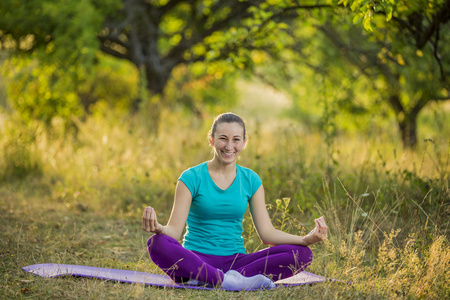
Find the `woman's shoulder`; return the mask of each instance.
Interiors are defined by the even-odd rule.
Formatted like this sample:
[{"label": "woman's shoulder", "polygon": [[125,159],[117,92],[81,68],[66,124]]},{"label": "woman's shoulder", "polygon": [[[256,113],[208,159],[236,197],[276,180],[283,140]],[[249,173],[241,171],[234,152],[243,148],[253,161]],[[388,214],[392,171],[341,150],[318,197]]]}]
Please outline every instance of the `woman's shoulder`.
[{"label": "woman's shoulder", "polygon": [[259,175],[256,172],[249,168],[241,166],[236,164],[237,168],[238,171],[246,176],[254,177],[258,177],[259,179]]},{"label": "woman's shoulder", "polygon": [[243,183],[243,185],[250,194],[250,198],[257,191],[262,184],[262,180],[256,172],[249,168],[244,167],[237,165],[237,169],[240,174],[240,176],[239,174],[240,179],[239,181]]},{"label": "woman's shoulder", "polygon": [[186,176],[195,176],[201,174],[204,170],[206,163],[206,161],[195,166],[189,168],[182,172],[180,178]]},{"label": "woman's shoulder", "polygon": [[197,165],[186,170],[182,173],[178,179],[184,183],[190,191],[192,195],[193,199],[196,196],[197,192],[202,181],[202,172],[204,172],[203,168],[205,168],[206,164],[207,163],[202,163],[198,165]]}]

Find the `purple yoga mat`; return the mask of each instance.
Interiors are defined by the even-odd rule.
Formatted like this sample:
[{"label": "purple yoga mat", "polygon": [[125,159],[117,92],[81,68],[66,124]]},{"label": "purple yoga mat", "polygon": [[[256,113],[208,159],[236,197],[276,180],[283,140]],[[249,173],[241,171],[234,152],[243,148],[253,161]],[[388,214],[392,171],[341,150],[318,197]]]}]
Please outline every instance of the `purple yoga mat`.
[{"label": "purple yoga mat", "polygon": [[[168,276],[164,275],[155,274],[135,271],[104,268],[76,265],[58,264],[46,263],[44,264],[37,264],[24,267],[22,269],[40,277],[51,278],[62,276],[77,276],[95,278],[130,283],[139,283],[153,286],[177,288],[204,289],[213,289],[213,287],[199,286],[194,285],[178,284],[171,280]],[[278,286],[293,286],[316,283],[335,280],[304,271],[292,277],[275,282]]]}]

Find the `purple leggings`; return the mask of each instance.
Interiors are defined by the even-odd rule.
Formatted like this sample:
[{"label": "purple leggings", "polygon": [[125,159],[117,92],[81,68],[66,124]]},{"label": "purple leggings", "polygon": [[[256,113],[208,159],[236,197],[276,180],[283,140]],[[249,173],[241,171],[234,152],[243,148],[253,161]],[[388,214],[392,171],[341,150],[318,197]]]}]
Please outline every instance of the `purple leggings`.
[{"label": "purple leggings", "polygon": [[275,281],[290,277],[303,270],[312,262],[312,252],[307,246],[291,245],[279,245],[271,247],[249,254],[243,254],[239,253],[228,256],[222,256],[210,255],[188,250],[181,246],[179,242],[168,236],[161,234],[156,234],[149,238],[147,244],[150,257],[154,263],[176,282],[184,282],[189,279],[193,279],[213,285],[220,285],[223,280],[224,272],[231,270],[235,270],[247,277],[249,277],[259,274],[263,274],[270,277]]}]

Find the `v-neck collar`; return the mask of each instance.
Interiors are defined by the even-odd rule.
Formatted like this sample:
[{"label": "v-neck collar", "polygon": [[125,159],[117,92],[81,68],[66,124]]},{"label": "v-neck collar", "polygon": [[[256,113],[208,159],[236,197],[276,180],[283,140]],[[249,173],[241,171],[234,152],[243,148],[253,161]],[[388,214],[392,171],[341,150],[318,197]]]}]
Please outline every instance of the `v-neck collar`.
[{"label": "v-neck collar", "polygon": [[239,174],[238,169],[239,167],[236,163],[236,173],[235,177],[233,181],[227,189],[223,189],[218,186],[214,181],[212,178],[207,165],[207,162],[205,162],[204,165],[205,170],[207,174],[208,179],[214,187],[216,189],[221,192],[225,192],[229,190],[234,185],[237,180],[238,174]]}]

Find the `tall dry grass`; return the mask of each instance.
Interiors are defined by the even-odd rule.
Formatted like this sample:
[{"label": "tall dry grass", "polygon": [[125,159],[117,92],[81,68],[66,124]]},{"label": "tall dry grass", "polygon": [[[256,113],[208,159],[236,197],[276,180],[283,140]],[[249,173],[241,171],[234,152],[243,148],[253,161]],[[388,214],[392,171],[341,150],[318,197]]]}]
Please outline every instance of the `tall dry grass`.
[{"label": "tall dry grass", "polygon": [[[343,298],[419,298],[442,299],[449,297],[449,245],[448,240],[449,212],[449,140],[442,139],[424,143],[415,151],[403,150],[399,144],[383,141],[383,136],[338,136],[327,142],[319,132],[292,121],[267,116],[262,120],[254,117],[248,120],[250,141],[239,162],[259,173],[265,185],[267,205],[275,226],[296,234],[306,234],[313,226],[313,218],[324,214],[330,229],[329,240],[313,247],[315,258],[310,270],[319,274],[354,283],[354,285],[326,285],[302,289],[304,297]],[[12,287],[23,284],[22,280],[31,280],[18,271],[22,265],[43,262],[76,263],[158,272],[145,255],[145,235],[139,231],[139,220],[144,206],[151,205],[156,208],[161,222],[166,222],[170,212],[176,180],[183,170],[211,158],[206,137],[213,115],[200,120],[182,111],[163,111],[158,135],[154,135],[151,121],[142,114],[131,116],[104,107],[82,122],[74,118],[75,127],[69,129],[55,119],[49,129],[38,123],[25,125],[11,117],[2,114],[0,149],[0,210],[2,218],[1,271],[8,281],[3,285],[12,298],[28,294]],[[138,287],[131,288],[114,286],[115,294],[111,294],[102,283],[83,281],[84,287],[77,288],[76,282],[66,280],[56,284],[56,290],[50,297],[62,297],[64,284],[69,284],[71,296],[145,297],[154,292]],[[252,251],[266,247],[259,242],[248,213],[244,221],[246,249]],[[253,294],[249,297],[296,298],[289,289],[267,294]],[[44,281],[37,285],[25,285],[39,297],[50,284]],[[180,296],[179,292],[157,291],[158,297]],[[184,295],[192,298],[200,295],[187,290]],[[230,297],[217,291],[216,297]]]}]

